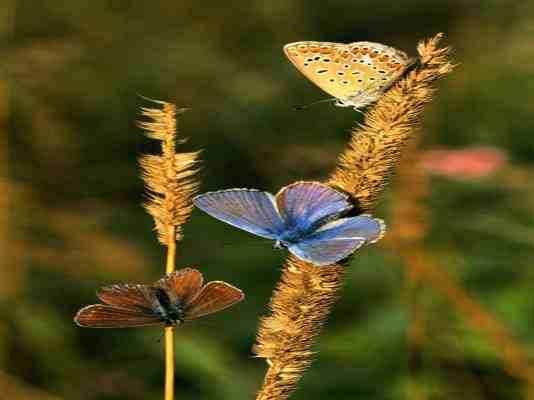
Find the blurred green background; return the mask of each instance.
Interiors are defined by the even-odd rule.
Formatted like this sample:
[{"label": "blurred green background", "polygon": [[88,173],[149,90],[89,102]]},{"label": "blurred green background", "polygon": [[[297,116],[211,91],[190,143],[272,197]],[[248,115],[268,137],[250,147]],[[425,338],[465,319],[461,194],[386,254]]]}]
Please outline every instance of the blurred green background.
[{"label": "blurred green background", "polygon": [[[95,302],[97,287],[116,282],[152,282],[164,274],[164,252],[154,236],[151,219],[140,206],[145,196],[136,161],[140,154],[159,150],[135,125],[140,106],[150,106],[138,94],[192,108],[180,120],[181,133],[190,138],[183,151],[203,149],[202,191],[234,187],[253,187],[274,191],[297,179],[324,179],[362,115],[326,104],[296,113],[291,107],[325,97],[323,93],[298,73],[283,56],[282,45],[297,40],[351,41],[370,40],[394,46],[414,55],[417,41],[443,31],[460,67],[440,84],[435,100],[425,112],[423,148],[492,145],[508,153],[509,165],[482,179],[464,181],[433,176],[422,204],[430,231],[420,246],[523,346],[524,357],[534,365],[534,189],[534,1],[355,0],[351,1],[136,1],[130,0],[58,1],[2,0],[0,4],[1,65],[0,88],[0,222],[1,263],[0,290],[0,399],[161,399],[163,376],[162,332],[158,329],[94,330],[76,328],[71,319],[80,306]],[[534,383],[529,384],[502,361],[507,350],[464,322],[466,317],[438,290],[422,281],[415,289],[406,279],[406,263],[387,243],[362,250],[350,266],[342,296],[320,340],[318,358],[302,381],[293,399],[534,399]],[[177,336],[177,399],[251,399],[260,386],[266,363],[251,356],[256,329],[280,273],[285,253],[272,250],[272,245],[194,211],[178,251],[178,266],[197,266],[210,279],[225,279],[246,291],[246,301],[225,312],[179,329]],[[404,193],[402,184],[388,191],[376,213],[386,219]],[[414,303],[428,335],[415,347],[407,334],[413,326]]]}]

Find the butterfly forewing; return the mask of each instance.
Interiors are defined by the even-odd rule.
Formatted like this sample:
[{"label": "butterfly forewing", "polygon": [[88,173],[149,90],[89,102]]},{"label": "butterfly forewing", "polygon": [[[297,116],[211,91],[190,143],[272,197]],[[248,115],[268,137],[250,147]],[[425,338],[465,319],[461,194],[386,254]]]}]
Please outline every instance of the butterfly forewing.
[{"label": "butterfly forewing", "polygon": [[339,99],[343,99],[353,94],[362,85],[354,82],[351,74],[346,71],[341,63],[341,54],[345,45],[341,44],[325,42],[298,42],[289,44],[284,47],[284,52],[288,58],[303,75],[330,95]]},{"label": "butterfly forewing", "polygon": [[257,190],[243,189],[231,189],[214,192],[209,192],[198,196],[193,199],[194,204],[199,208],[210,215],[231,225],[262,237],[274,240],[283,228],[283,222],[276,207],[274,196],[269,193]]},{"label": "butterfly forewing", "polygon": [[244,293],[239,289],[225,282],[219,281],[212,281],[205,285],[195,298],[185,307],[185,320],[191,320],[220,311],[227,308],[244,299]]},{"label": "butterfly forewing", "polygon": [[108,305],[96,304],[82,308],[77,314],[74,320],[80,326],[94,328],[121,328],[163,325],[163,321],[157,316],[140,310],[131,309]]},{"label": "butterfly forewing", "polygon": [[303,75],[329,94],[346,104],[356,108],[362,107],[378,99],[382,92],[397,80],[412,62],[406,54],[393,48],[378,43],[366,42],[356,42],[348,44],[304,41],[289,44],[284,47],[284,51],[287,57]]},{"label": "butterfly forewing", "polygon": [[182,304],[187,304],[197,295],[203,284],[203,276],[198,270],[190,268],[185,268],[178,271],[176,271],[166,276],[156,283],[156,285],[165,289],[171,300],[180,302]]},{"label": "butterfly forewing", "polygon": [[150,310],[152,307],[151,297],[147,286],[143,285],[119,284],[107,286],[100,289],[97,293],[97,297],[104,303],[108,305],[129,308]]},{"label": "butterfly forewing", "polygon": [[276,196],[278,207],[288,227],[298,227],[305,231],[326,218],[336,216],[352,208],[347,195],[333,189],[327,185],[317,182],[298,182],[287,186],[280,190]]}]

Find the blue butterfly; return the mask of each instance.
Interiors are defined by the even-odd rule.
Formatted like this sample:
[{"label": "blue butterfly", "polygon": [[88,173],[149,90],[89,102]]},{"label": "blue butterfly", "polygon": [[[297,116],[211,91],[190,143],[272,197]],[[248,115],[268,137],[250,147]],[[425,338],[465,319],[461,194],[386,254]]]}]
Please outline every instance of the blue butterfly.
[{"label": "blue butterfly", "polygon": [[268,192],[252,189],[232,189],[205,193],[195,197],[193,201],[196,206],[210,215],[231,225],[261,237],[274,240],[276,248],[286,247],[296,257],[319,266],[333,264],[347,257],[363,245],[376,242],[382,237],[385,231],[384,221],[365,214],[354,217],[341,217],[354,207],[349,200],[349,196],[319,182],[297,182],[281,189],[275,196]]}]

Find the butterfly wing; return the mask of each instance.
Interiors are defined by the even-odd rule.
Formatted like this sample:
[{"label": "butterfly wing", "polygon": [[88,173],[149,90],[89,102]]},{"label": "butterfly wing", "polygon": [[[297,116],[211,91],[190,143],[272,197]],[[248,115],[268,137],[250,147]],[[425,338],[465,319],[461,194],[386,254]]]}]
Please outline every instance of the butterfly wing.
[{"label": "butterfly wing", "polygon": [[298,182],[282,188],[276,196],[278,208],[288,227],[296,228],[302,232],[305,232],[314,226],[327,218],[336,216],[351,209],[352,205],[349,201],[349,196],[336,190],[329,186],[318,182]]},{"label": "butterfly wing", "polygon": [[[353,82],[353,76],[343,67],[342,58],[343,51],[346,47],[346,44],[337,43],[304,41],[287,44],[283,49],[285,54],[295,67],[308,79],[327,93],[332,96],[339,99],[345,99],[354,94],[358,90],[359,82]],[[343,74],[338,76],[338,71]]]},{"label": "butterfly wing", "polygon": [[150,326],[163,325],[163,321],[154,314],[137,309],[126,308],[109,305],[97,304],[85,307],[78,311],[74,319],[75,323],[81,327],[98,328],[120,328]]},{"label": "butterfly wing", "polygon": [[307,261],[319,266],[333,264],[347,257],[363,245],[373,243],[379,240],[385,233],[385,225],[382,220],[366,215],[361,215],[356,217],[342,218],[326,224],[312,234],[301,241],[288,247],[289,251],[302,260]]},{"label": "butterfly wing", "polygon": [[195,206],[212,216],[231,225],[261,237],[275,240],[284,229],[284,223],[278,211],[274,197],[270,193],[257,190],[245,189],[232,189],[213,192],[210,192],[197,196],[193,200]]},{"label": "butterfly wing", "polygon": [[303,41],[288,44],[283,48],[287,57],[303,75],[329,94],[349,105],[357,104],[361,107],[377,99],[381,93],[397,80],[412,62],[405,53],[388,46],[371,42],[356,42],[348,44]]},{"label": "butterfly wing", "polygon": [[148,310],[152,309],[152,297],[149,292],[149,288],[145,285],[118,284],[101,288],[97,293],[97,297],[104,303],[107,305],[131,309]]},{"label": "butterfly wing", "polygon": [[185,305],[185,320],[191,320],[213,313],[223,310],[244,299],[244,293],[239,289],[225,282],[219,281],[212,281],[205,285],[195,298],[192,299],[190,303]]},{"label": "butterfly wing", "polygon": [[168,275],[157,282],[156,286],[164,288],[166,292],[169,296],[172,302],[178,302],[182,304],[186,304],[197,295],[203,284],[203,276],[198,270],[190,268],[183,268]]}]

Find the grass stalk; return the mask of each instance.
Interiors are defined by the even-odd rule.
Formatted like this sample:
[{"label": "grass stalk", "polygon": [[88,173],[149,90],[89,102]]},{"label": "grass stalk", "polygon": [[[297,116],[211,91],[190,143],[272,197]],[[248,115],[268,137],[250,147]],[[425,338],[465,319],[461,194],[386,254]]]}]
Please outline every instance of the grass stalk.
[{"label": "grass stalk", "polygon": [[[174,400],[174,378],[175,374],[174,369],[174,327],[165,327],[165,391],[164,400]],[[169,227],[169,232],[167,236],[168,243],[167,244],[166,275],[172,273],[175,269],[176,247],[176,243],[175,239],[176,235],[174,226]]]},{"label": "grass stalk", "polygon": [[[154,218],[155,226],[160,243],[167,247],[166,264],[166,274],[170,274],[175,270],[177,241],[182,238],[182,226],[189,217],[193,208],[191,200],[197,190],[199,183],[195,176],[197,171],[194,167],[198,161],[198,152],[188,153],[176,153],[176,147],[177,139],[176,114],[184,111],[184,109],[177,110],[174,104],[160,101],[154,101],[162,108],[142,108],[142,115],[150,119],[139,123],[149,137],[161,141],[162,150],[160,155],[145,155],[140,160],[142,175],[149,193],[149,200],[145,205],[146,210]],[[165,327],[165,340],[164,344],[165,356],[165,377],[164,400],[174,400],[174,378],[175,374],[174,361],[174,327]]]},{"label": "grass stalk", "polygon": [[165,330],[165,389],[164,400],[174,400],[174,374],[175,376],[174,367],[174,327],[166,327]]}]

